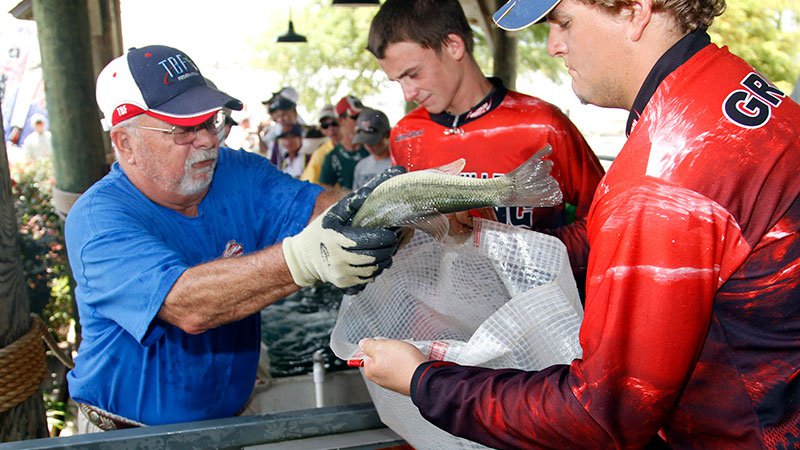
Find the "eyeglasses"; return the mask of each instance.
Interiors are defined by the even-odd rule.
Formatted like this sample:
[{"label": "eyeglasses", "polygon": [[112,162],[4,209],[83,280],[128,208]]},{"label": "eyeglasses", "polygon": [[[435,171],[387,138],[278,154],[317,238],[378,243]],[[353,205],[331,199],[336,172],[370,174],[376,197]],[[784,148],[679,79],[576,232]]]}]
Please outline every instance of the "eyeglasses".
[{"label": "eyeglasses", "polygon": [[168,129],[144,126],[135,126],[136,128],[161,132],[168,135],[172,135],[173,140],[176,145],[185,145],[194,141],[198,133],[202,130],[207,130],[213,135],[218,135],[223,129],[225,121],[225,115],[224,111],[220,110],[211,117],[202,123],[194,126],[188,127],[179,126],[175,125]]},{"label": "eyeglasses", "polygon": [[320,127],[323,129],[327,129],[330,127],[338,127],[339,125],[338,121],[333,120],[335,121],[324,122],[320,124]]}]

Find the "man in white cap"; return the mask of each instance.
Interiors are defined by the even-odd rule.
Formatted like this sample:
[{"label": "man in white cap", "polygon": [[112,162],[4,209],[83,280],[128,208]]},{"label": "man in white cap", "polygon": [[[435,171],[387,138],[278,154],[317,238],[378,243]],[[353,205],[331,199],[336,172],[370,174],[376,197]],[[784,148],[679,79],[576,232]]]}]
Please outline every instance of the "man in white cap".
[{"label": "man in white cap", "polygon": [[281,173],[264,158],[249,152],[219,148],[218,135],[224,123],[223,107],[241,110],[241,102],[209,86],[192,60],[181,50],[156,45],[133,49],[108,64],[98,77],[96,97],[117,156],[110,173],[80,196],[66,220],[66,239],[82,327],[82,340],[74,369],[68,373],[69,392],[83,413],[80,418],[104,430],[233,416],[242,410],[254,385],[260,345],[260,310],[302,287],[328,281],[342,288],[358,289],[386,268],[397,243],[392,231],[353,229],[346,223],[376,184],[402,170],[387,171],[376,183],[339,201],[334,194]]},{"label": "man in white cap", "polygon": [[597,190],[588,221],[589,259],[584,320],[580,329],[581,357],[534,372],[461,366],[441,361],[428,362],[412,345],[396,341],[364,340],[365,374],[382,385],[410,395],[424,417],[451,433],[497,448],[797,448],[800,441],[800,207],[800,107],[743,60],[711,42],[706,30],[725,7],[725,0],[511,0],[493,16],[503,28],[518,29],[545,19],[549,25],[548,53],[565,61],[576,95],[586,103],[629,110],[628,139]]}]

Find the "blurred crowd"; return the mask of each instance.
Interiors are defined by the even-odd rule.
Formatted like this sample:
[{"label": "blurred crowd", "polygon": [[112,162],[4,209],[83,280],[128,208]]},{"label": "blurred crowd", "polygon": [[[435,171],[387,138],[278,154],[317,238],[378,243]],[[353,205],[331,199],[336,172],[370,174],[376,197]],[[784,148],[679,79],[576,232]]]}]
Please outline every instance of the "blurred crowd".
[{"label": "blurred crowd", "polygon": [[388,118],[384,112],[366,106],[354,95],[345,95],[334,105],[325,105],[318,113],[315,121],[304,120],[297,111],[299,93],[292,87],[283,87],[262,102],[268,114],[268,119],[256,124],[252,123],[252,116],[246,111],[227,111],[226,126],[222,138],[223,146],[258,153],[284,172],[296,178],[331,188],[352,190],[364,185],[372,177],[390,166],[389,147],[389,135],[391,128]]}]

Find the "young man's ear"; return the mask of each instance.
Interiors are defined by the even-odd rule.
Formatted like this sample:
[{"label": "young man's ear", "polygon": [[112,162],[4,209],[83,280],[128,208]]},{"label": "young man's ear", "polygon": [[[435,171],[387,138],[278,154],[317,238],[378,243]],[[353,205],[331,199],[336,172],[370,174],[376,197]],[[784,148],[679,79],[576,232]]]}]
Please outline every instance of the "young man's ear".
[{"label": "young man's ear", "polygon": [[463,39],[459,36],[453,33],[450,33],[447,40],[444,45],[444,51],[448,53],[453,59],[457,60],[461,60],[466,54],[466,48]]},{"label": "young man's ear", "polygon": [[638,41],[643,35],[652,18],[652,0],[633,0],[630,5],[630,6],[623,8],[623,14],[629,16],[628,19],[630,23],[630,26],[628,34],[629,39],[634,42]]}]

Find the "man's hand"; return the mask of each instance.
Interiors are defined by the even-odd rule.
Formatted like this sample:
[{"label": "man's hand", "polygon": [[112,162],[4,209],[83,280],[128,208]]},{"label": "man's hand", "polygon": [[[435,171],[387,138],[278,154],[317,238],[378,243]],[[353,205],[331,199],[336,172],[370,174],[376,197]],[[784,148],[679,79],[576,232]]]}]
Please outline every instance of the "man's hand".
[{"label": "man's hand", "polygon": [[409,395],[411,381],[417,367],[428,359],[413,345],[404,341],[384,339],[362,339],[358,344],[365,356],[363,362],[364,374],[368,379],[381,386],[404,395]]},{"label": "man's hand", "polygon": [[345,197],[317,217],[300,233],[283,241],[283,252],[289,269],[295,283],[300,286],[310,286],[319,281],[331,283],[341,288],[349,288],[348,293],[355,293],[391,264],[391,258],[397,249],[398,239],[395,233],[386,229],[355,228],[350,226],[353,217],[368,196],[379,184],[393,176],[404,173],[405,169],[399,166],[394,166],[381,173],[363,187]]}]

